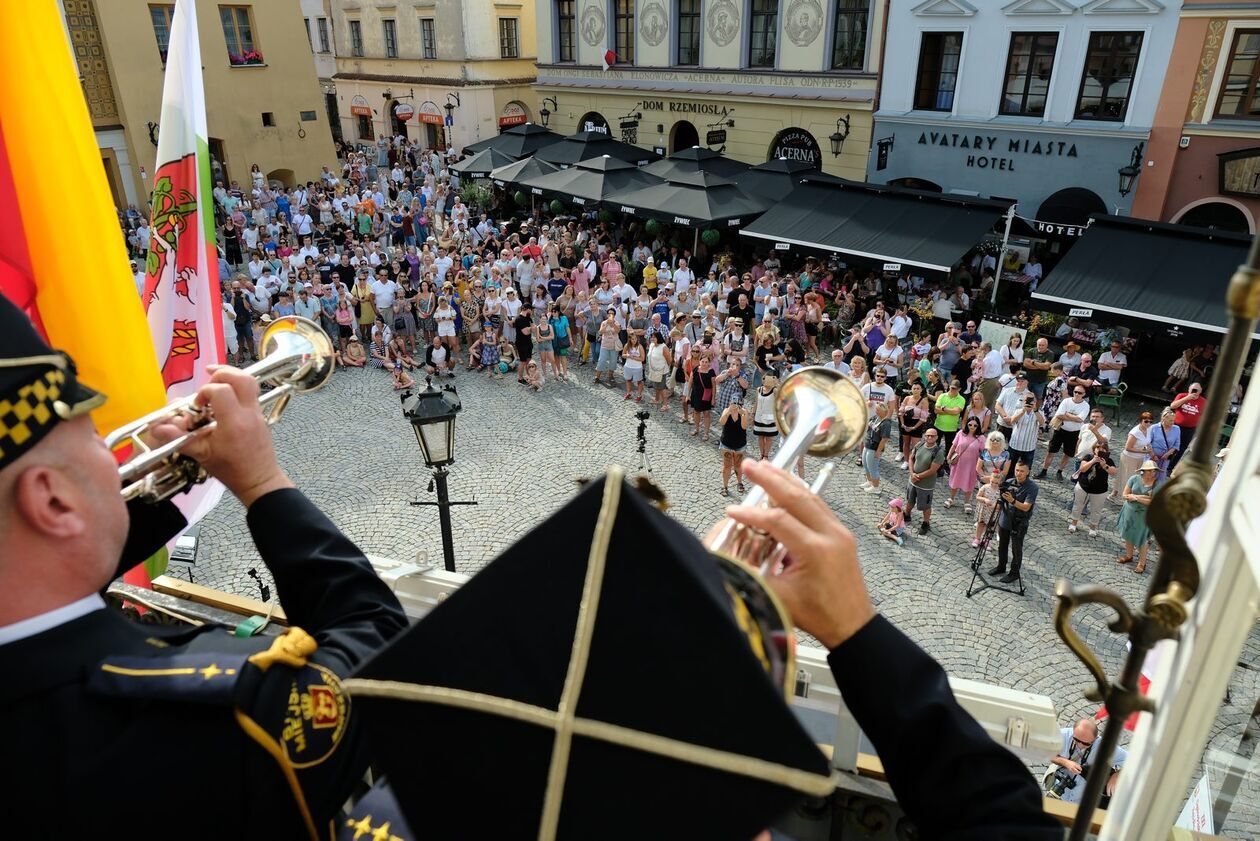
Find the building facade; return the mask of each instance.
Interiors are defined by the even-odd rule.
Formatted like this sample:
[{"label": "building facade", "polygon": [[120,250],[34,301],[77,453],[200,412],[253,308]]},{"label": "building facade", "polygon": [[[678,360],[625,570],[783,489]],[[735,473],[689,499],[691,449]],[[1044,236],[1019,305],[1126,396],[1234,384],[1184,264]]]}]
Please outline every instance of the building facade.
[{"label": "building facade", "polygon": [[329,0],[299,0],[307,37],[314,60],[316,74],[324,100],[325,113],[334,140],[342,140],[342,129],[335,88],[334,77],[337,71],[336,58],[336,40],[334,36]]},{"label": "building facade", "polygon": [[1122,184],[1121,169],[1140,169],[1177,28],[1177,4],[1143,0],[1018,0],[1002,3],[955,0],[892,3],[879,107],[867,175],[869,181],[1016,200],[1018,214],[1027,221],[1023,232],[1052,238],[1078,235],[1091,213],[1128,213],[1133,197],[1133,178]]},{"label": "building facade", "polygon": [[[316,178],[321,166],[336,160],[308,42],[294,35],[303,26],[298,0],[270,0],[266,3],[222,5],[204,2],[197,7],[212,169],[214,177],[248,184],[251,165],[256,163],[269,178],[289,183]],[[111,189],[118,207],[146,204],[155,159],[164,75],[163,71],[174,5],[136,0],[60,0],[66,28],[77,63]]]},{"label": "building facade", "polygon": [[1134,216],[1254,234],[1260,213],[1260,96],[1256,93],[1260,73],[1260,9],[1254,2],[1187,0],[1181,11],[1180,25],[1169,64],[1168,77],[1160,99],[1133,208]]},{"label": "building facade", "polygon": [[420,0],[410,3],[328,0],[337,41],[335,85],[343,138],[357,144],[374,144],[380,137],[407,136],[433,148],[461,147],[495,135],[505,128],[531,120],[535,111],[535,20],[533,0]]},{"label": "building facade", "polygon": [[[755,164],[783,156],[808,161],[833,174],[860,180],[864,173],[881,56],[884,0],[559,0],[538,0],[538,96],[549,112],[548,127],[563,133],[592,129],[613,133],[623,140],[667,154],[696,145],[723,150],[729,157]],[[832,134],[846,137],[833,155]]]}]

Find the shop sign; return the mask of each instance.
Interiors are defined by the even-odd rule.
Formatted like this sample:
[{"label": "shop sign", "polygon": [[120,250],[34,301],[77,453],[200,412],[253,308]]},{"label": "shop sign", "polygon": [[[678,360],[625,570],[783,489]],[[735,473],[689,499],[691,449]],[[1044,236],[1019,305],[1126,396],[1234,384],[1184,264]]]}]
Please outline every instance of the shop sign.
[{"label": "shop sign", "polygon": [[443,125],[444,121],[444,116],[441,110],[437,104],[431,101],[426,101],[421,103],[419,110],[418,120],[422,123],[437,125]]},{"label": "shop sign", "polygon": [[1068,313],[1069,317],[1086,318],[1093,318],[1093,310],[1089,308],[1071,308]]},{"label": "shop sign", "polygon": [[901,263],[894,263],[891,262],[883,264],[883,272],[900,272],[902,267]]},{"label": "shop sign", "polygon": [[411,120],[415,113],[414,107],[407,103],[400,103],[395,106],[394,111],[395,115],[400,121],[405,122]]},{"label": "shop sign", "polygon": [[799,128],[788,128],[782,130],[775,135],[771,145],[768,160],[784,159],[803,162],[817,168],[821,168],[822,158],[821,150],[817,141],[809,131]]},{"label": "shop sign", "polygon": [[663,157],[666,156],[667,152],[666,148],[662,146],[654,146],[653,151],[655,154]]},{"label": "shop sign", "polygon": [[1260,148],[1248,148],[1219,155],[1219,190],[1220,194],[1250,197],[1260,197]]},{"label": "shop sign", "polygon": [[708,131],[706,135],[706,145],[712,146],[725,144],[727,141],[727,132],[724,130],[718,130]]},{"label": "shop sign", "polygon": [[509,102],[504,107],[498,119],[498,125],[502,128],[523,124],[528,121],[527,115],[522,105],[517,102]]},{"label": "shop sign", "polygon": [[602,133],[606,135],[610,135],[610,127],[608,122],[602,115],[597,112],[587,112],[580,120],[578,126],[578,131],[593,131]]},{"label": "shop sign", "polygon": [[894,136],[881,139],[877,141],[877,155],[876,168],[878,172],[887,169],[889,153],[894,143]]},{"label": "shop sign", "polygon": [[657,100],[644,100],[641,105],[643,111],[648,112],[691,114],[726,116],[729,107],[721,103],[713,103]]},{"label": "shop sign", "polygon": [[785,242],[776,242],[773,248],[777,251],[790,251],[790,244]]},{"label": "shop sign", "polygon": [[351,105],[351,114],[355,116],[366,116],[371,117],[373,113],[369,103],[366,98],[360,95],[357,95],[352,98]]}]

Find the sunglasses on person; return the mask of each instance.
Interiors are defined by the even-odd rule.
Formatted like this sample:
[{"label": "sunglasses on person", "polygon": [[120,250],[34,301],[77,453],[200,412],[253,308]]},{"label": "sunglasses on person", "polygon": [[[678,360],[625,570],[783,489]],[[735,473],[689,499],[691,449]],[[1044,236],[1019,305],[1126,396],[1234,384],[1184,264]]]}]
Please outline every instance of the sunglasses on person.
[{"label": "sunglasses on person", "polygon": [[1086,392],[1083,390],[1075,390],[1074,392],[1074,396],[1085,396]]}]

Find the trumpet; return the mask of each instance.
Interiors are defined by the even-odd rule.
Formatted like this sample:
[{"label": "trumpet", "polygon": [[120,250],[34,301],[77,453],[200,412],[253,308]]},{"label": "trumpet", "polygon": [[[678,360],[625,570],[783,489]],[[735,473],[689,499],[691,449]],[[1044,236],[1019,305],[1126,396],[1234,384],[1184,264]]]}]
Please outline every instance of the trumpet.
[{"label": "trumpet", "polygon": [[[787,470],[805,453],[822,457],[831,457],[847,453],[860,444],[865,430],[868,413],[865,400],[857,386],[848,378],[833,369],[812,365],[790,373],[783,380],[775,401],[775,421],[785,438],[771,465]],[[706,545],[710,552],[747,564],[767,575],[783,558],[786,550],[767,534],[727,519]],[[743,499],[743,505],[768,505],[764,490],[757,485]],[[819,493],[833,472],[826,466],[809,490]]]},{"label": "trumpet", "polygon": [[[106,445],[113,449],[124,443],[131,443],[135,455],[119,468],[123,500],[139,499],[149,503],[160,502],[204,480],[207,474],[195,460],[181,454],[193,431],[214,423],[210,408],[197,405],[195,395],[176,401],[115,430],[105,437]],[[295,315],[275,319],[265,330],[258,344],[264,358],[244,369],[245,373],[274,388],[259,396],[259,404],[268,423],[273,424],[280,418],[294,393],[316,391],[325,385],[334,368],[334,346],[321,327],[309,320]],[[157,424],[174,421],[180,418],[190,418],[189,432],[158,447],[153,447],[145,440],[146,434]]]}]

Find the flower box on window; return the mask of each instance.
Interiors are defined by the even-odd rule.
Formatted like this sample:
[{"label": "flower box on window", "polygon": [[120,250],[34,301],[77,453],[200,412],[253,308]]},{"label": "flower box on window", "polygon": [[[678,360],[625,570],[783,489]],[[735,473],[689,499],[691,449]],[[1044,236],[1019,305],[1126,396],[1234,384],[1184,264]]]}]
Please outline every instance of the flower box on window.
[{"label": "flower box on window", "polygon": [[257,51],[250,51],[240,55],[229,53],[229,62],[231,66],[255,66],[265,64],[263,55]]}]

